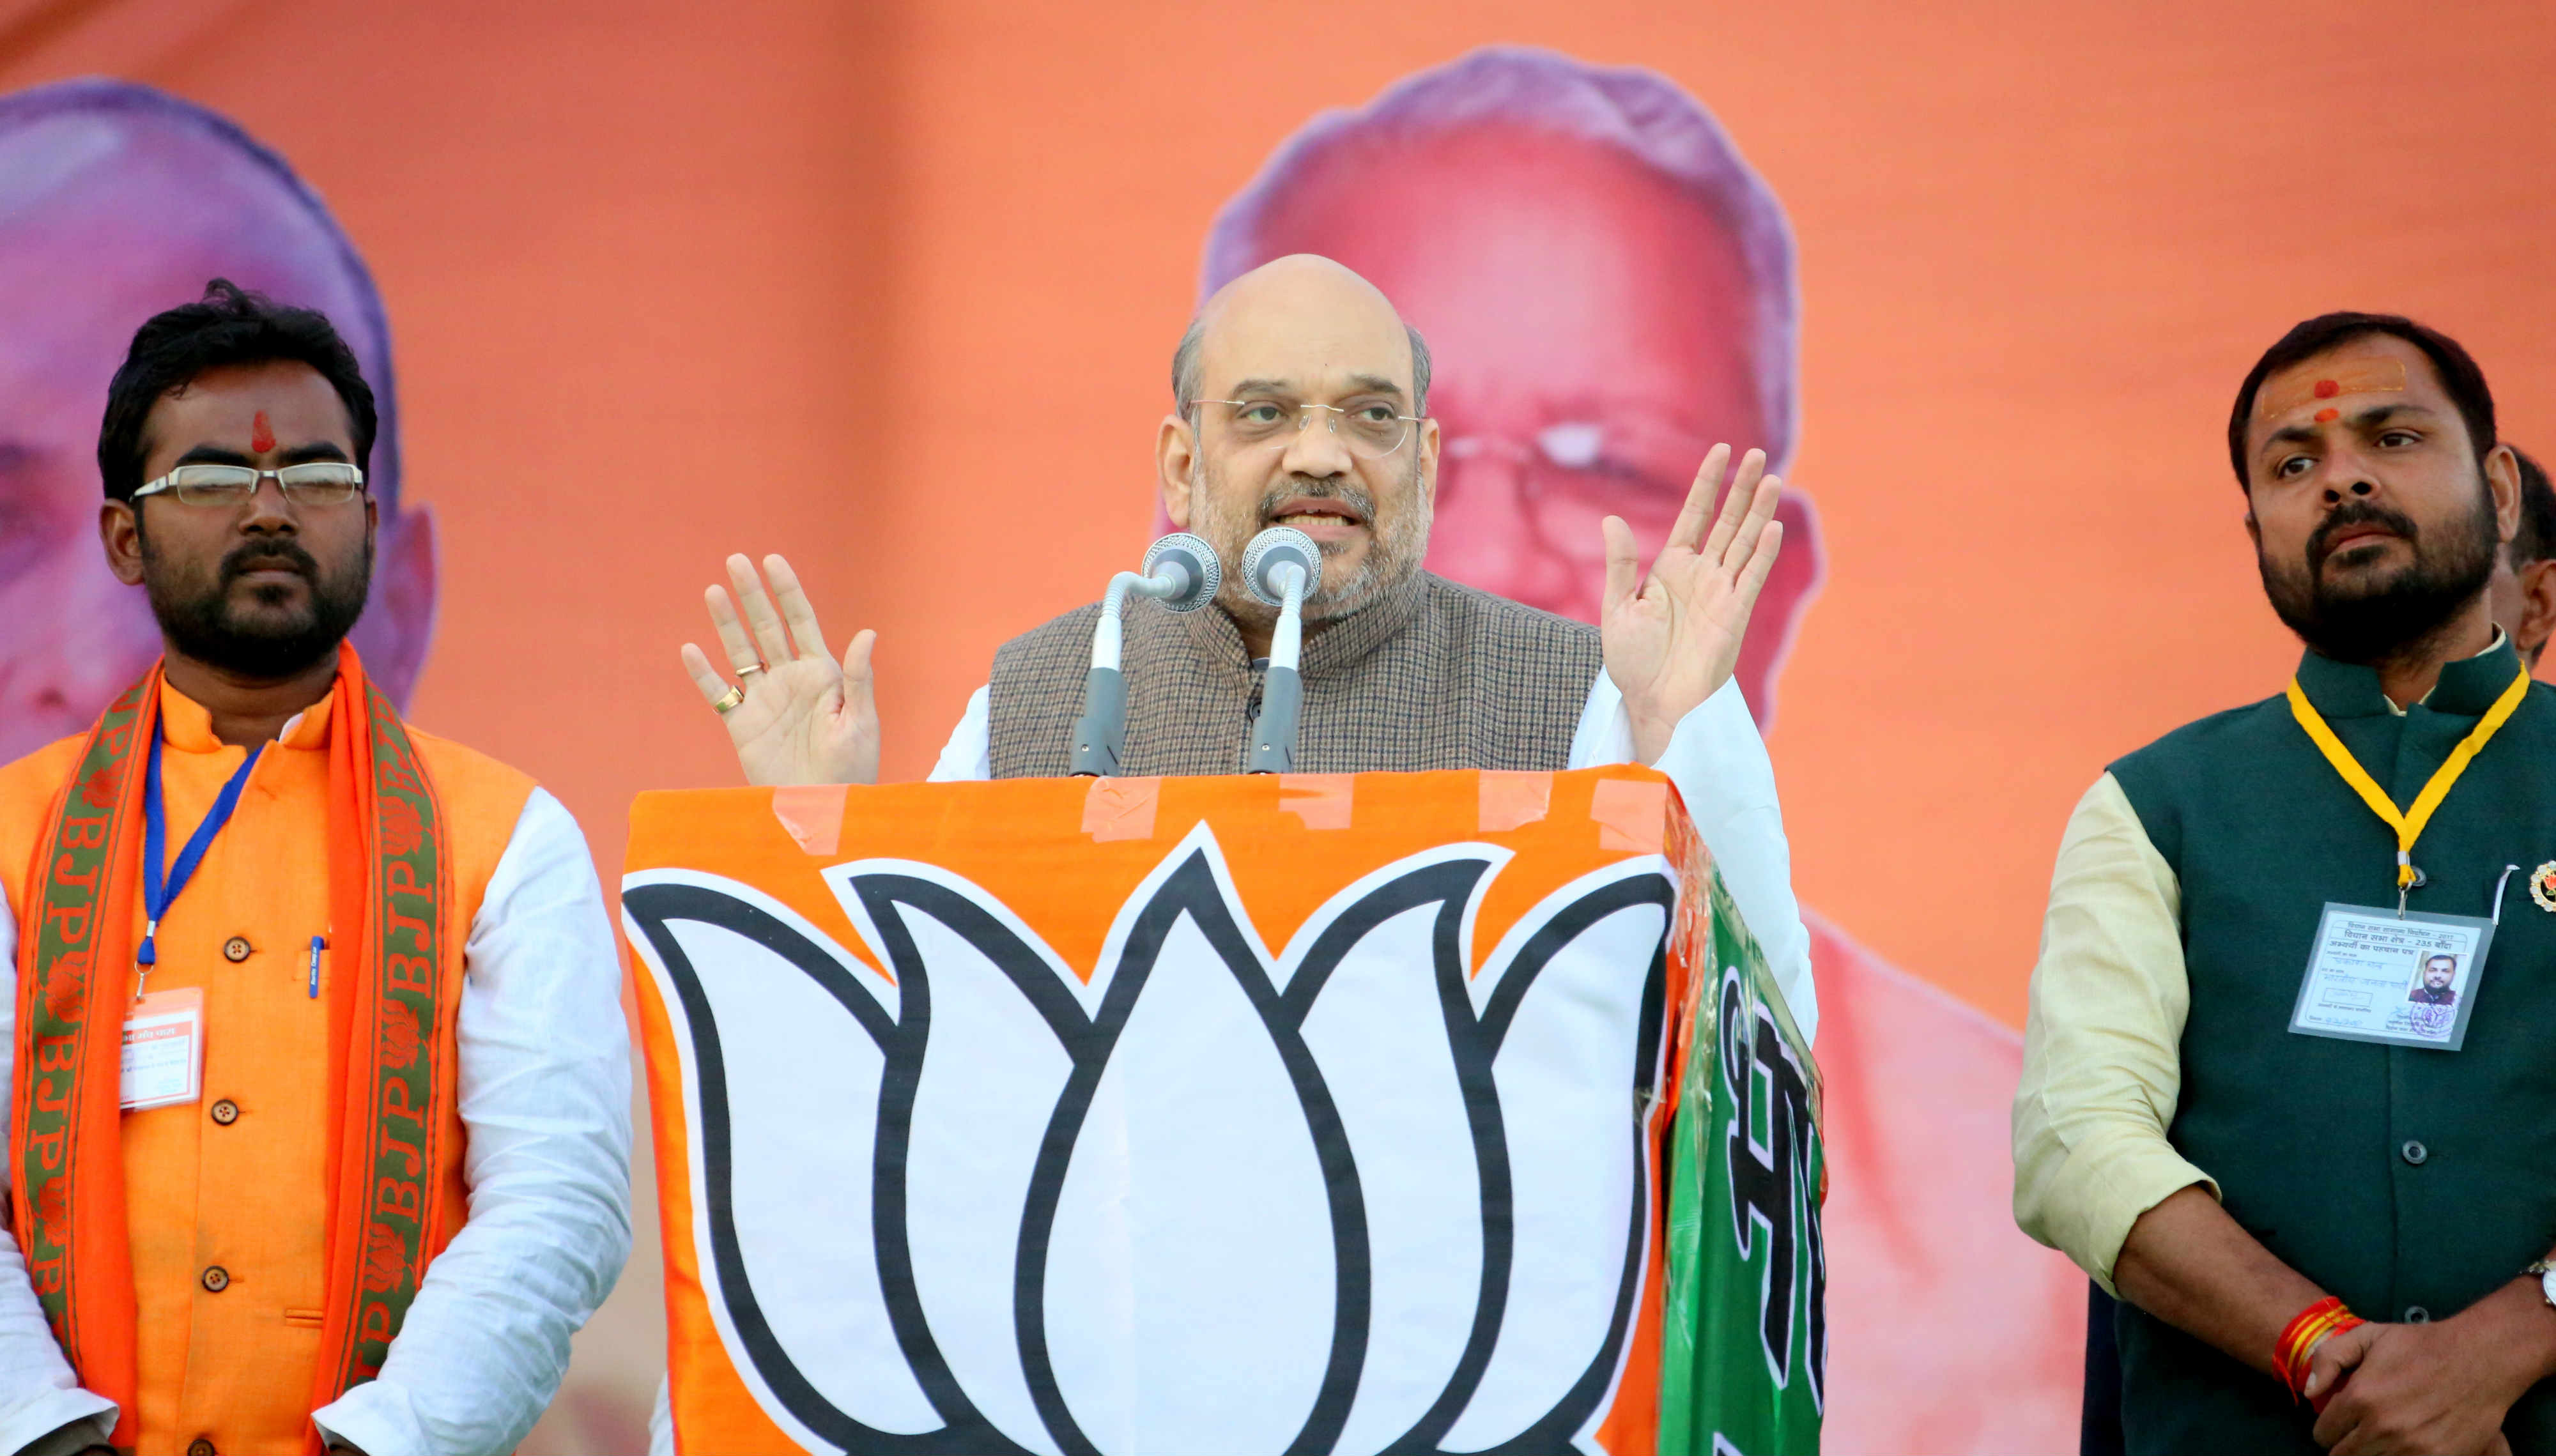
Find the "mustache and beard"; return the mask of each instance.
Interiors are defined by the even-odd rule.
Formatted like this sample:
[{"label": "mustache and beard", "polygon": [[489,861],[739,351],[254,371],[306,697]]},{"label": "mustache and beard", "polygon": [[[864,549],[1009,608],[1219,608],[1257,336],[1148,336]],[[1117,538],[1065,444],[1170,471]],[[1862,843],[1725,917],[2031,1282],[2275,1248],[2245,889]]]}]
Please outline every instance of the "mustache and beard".
[{"label": "mustache and beard", "polygon": [[[2258,546],[2258,567],[2266,594],[2279,617],[2312,651],[2339,662],[2369,666],[2393,660],[2435,635],[2484,590],[2492,574],[2499,545],[2491,497],[2480,485],[2472,511],[2441,526],[2437,540],[2429,539],[2409,516],[2376,503],[2353,500],[2336,508],[2310,536],[2298,564],[2278,563]],[[2323,574],[2338,535],[2361,525],[2378,525],[2404,539],[2413,549],[2413,562],[2385,575],[2333,583]]]},{"label": "mustache and beard", "polygon": [[1274,621],[1275,611],[1251,596],[1238,567],[1250,539],[1274,523],[1274,513],[1291,499],[1339,501],[1367,525],[1369,536],[1365,556],[1354,574],[1342,575],[1338,565],[1349,543],[1324,543],[1322,582],[1303,608],[1307,624],[1334,622],[1357,613],[1417,572],[1425,555],[1432,517],[1430,505],[1418,490],[1419,463],[1416,450],[1403,480],[1407,504],[1379,518],[1375,496],[1348,475],[1325,477],[1292,474],[1276,478],[1255,500],[1237,501],[1225,489],[1214,461],[1202,460],[1199,486],[1194,488],[1191,530],[1211,543],[1225,565],[1226,578],[1217,602],[1239,620]]},{"label": "mustache and beard", "polygon": [[[373,560],[370,541],[354,566],[330,573],[301,545],[289,539],[249,541],[235,546],[207,570],[162,555],[146,535],[141,543],[148,599],[161,628],[173,646],[188,656],[249,680],[278,680],[303,672],[332,653],[354,625],[366,603]],[[287,584],[262,584],[249,591],[249,602],[234,604],[234,587],[241,577],[256,570],[290,570],[304,577],[308,596],[296,609],[282,610],[294,595]]]}]

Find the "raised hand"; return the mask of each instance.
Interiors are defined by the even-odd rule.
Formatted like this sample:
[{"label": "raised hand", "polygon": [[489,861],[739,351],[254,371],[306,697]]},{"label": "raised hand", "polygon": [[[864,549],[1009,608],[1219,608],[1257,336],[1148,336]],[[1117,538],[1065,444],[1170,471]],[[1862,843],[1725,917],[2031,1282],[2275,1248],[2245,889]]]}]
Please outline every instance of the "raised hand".
[{"label": "raised hand", "polygon": [[[792,568],[778,553],[763,558],[771,594],[746,555],[728,556],[729,585],[707,587],[704,599],[723,652],[745,693],[741,702],[720,715],[748,783],[760,786],[875,783],[879,769],[879,732],[869,662],[876,634],[865,629],[852,639],[839,665],[831,657],[813,610]],[[706,702],[716,707],[730,691],[730,684],[699,647],[687,642],[681,651],[685,667]]]},{"label": "raised hand", "polygon": [[1638,579],[1636,546],[1629,526],[1613,515],[1601,522],[1605,555],[1605,581],[1600,623],[1604,667],[1624,699],[1639,762],[1656,763],[1680,720],[1731,677],[1749,617],[1781,547],[1782,527],[1773,518],[1781,493],[1780,479],[1765,474],[1764,452],[1751,448],[1741,460],[1718,516],[1712,509],[1731,453],[1725,443],[1711,449],[1647,579]]}]

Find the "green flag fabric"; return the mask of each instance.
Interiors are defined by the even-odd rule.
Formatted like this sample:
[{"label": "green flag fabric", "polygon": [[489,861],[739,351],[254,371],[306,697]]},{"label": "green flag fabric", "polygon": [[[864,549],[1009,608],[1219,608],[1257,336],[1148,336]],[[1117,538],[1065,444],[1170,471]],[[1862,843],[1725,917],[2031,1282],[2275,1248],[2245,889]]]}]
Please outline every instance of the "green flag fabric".
[{"label": "green flag fabric", "polygon": [[1818,1451],[1823,1410],[1826,1349],[1824,1257],[1819,1202],[1824,1185],[1817,1070],[1765,963],[1717,874],[1712,881],[1712,954],[1691,976],[1677,1106],[1670,1131],[1668,1241],[1662,1352],[1660,1456],[1785,1456]]}]

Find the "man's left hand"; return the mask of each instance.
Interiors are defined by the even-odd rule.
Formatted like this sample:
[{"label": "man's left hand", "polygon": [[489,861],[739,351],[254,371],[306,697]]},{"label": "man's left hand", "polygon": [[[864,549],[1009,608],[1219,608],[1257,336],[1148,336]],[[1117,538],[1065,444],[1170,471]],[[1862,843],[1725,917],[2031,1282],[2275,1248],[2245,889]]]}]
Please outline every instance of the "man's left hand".
[{"label": "man's left hand", "polygon": [[2367,1324],[2327,1338],[2312,1356],[2309,1395],[2321,1394],[2349,1373],[2315,1424],[2313,1436],[2340,1456],[2400,1452],[2485,1452],[2508,1450],[2500,1431],[2508,1407],[2539,1378],[2546,1332],[2535,1325],[2549,1316],[2530,1279],[2527,1301],[2496,1294],[2452,1318],[2429,1324]]},{"label": "man's left hand", "polygon": [[1710,451],[1646,581],[1638,578],[1635,541],[1625,521],[1612,515],[1604,519],[1605,582],[1600,626],[1605,669],[1623,696],[1638,762],[1656,764],[1680,720],[1731,678],[1749,618],[1779,551],[1783,528],[1773,518],[1781,493],[1780,479],[1765,474],[1765,455],[1753,448],[1741,459],[1718,517],[1712,510],[1731,454],[1727,444]]}]

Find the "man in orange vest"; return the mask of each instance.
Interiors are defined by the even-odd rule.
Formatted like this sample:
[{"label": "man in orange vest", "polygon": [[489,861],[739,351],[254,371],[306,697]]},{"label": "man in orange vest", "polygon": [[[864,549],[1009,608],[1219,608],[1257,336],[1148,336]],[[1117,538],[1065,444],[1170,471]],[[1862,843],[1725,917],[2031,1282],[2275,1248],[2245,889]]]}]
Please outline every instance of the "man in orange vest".
[{"label": "man in orange vest", "polygon": [[165,655],[85,732],[0,770],[0,1181],[9,1192],[0,1249],[0,1452],[54,1453],[504,1452],[522,1438],[559,1385],[573,1333],[604,1298],[628,1253],[628,1070],[617,958],[586,845],[565,808],[516,770],[408,726],[344,640],[365,602],[379,519],[364,478],[377,414],[354,357],[325,318],[214,281],[202,300],[150,319],[111,384],[99,444],[102,545],[119,580],[146,588]]}]

